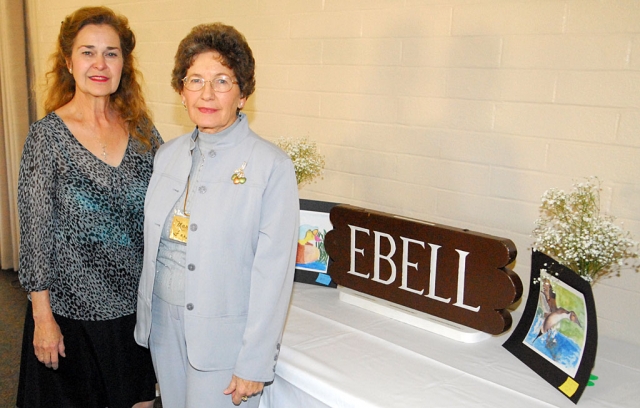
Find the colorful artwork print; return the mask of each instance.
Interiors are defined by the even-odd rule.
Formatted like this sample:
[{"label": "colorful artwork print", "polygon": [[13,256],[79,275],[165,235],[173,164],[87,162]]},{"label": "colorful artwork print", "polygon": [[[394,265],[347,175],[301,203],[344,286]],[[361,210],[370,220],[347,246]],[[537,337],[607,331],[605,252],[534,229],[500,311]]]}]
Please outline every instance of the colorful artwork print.
[{"label": "colorful artwork print", "polygon": [[539,278],[532,283],[539,287],[538,304],[534,319],[526,336],[523,343],[535,352],[571,377],[575,377],[583,355],[587,331],[587,315],[585,299],[583,294],[541,269]]},{"label": "colorful artwork print", "polygon": [[296,269],[311,271],[321,273],[327,273],[329,259],[324,246],[324,239],[327,232],[332,229],[328,213],[300,210],[300,224],[298,244],[296,259]]},{"label": "colorful artwork print", "polygon": [[510,337],[502,346],[509,351],[573,402],[577,403],[589,383],[597,352],[597,315],[591,285],[579,275],[544,253],[532,251],[531,276],[528,298],[521,318]]}]

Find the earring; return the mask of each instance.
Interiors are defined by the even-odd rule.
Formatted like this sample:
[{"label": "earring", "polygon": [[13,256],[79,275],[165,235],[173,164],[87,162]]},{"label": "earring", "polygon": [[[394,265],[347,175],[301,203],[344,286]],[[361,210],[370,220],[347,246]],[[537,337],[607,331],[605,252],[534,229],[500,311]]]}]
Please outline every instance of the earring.
[{"label": "earring", "polygon": [[68,68],[70,74],[74,73],[72,72],[72,68]]},{"label": "earring", "polygon": [[182,104],[183,105],[185,112],[187,109],[186,104],[184,100],[183,99]]}]

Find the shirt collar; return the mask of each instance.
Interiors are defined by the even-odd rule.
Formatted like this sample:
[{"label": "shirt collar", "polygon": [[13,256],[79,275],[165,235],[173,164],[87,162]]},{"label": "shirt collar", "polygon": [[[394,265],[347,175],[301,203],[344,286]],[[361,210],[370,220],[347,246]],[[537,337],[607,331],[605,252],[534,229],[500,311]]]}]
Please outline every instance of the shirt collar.
[{"label": "shirt collar", "polygon": [[[198,138],[201,135],[197,126],[192,133],[189,142],[189,148],[190,154],[192,154],[196,146]],[[247,127],[246,123],[247,119],[244,113],[240,112],[237,117],[236,121],[228,129],[230,133],[235,128],[239,128],[241,124]],[[226,129],[221,132],[228,131]]]}]

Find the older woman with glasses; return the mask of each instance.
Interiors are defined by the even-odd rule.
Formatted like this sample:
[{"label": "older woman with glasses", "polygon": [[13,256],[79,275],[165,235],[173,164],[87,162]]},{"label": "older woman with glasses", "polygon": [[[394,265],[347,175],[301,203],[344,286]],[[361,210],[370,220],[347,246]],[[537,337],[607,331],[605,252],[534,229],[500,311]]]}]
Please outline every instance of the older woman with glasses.
[{"label": "older woman with glasses", "polygon": [[272,381],[293,280],[299,214],[297,186],[293,164],[287,154],[252,131],[242,109],[255,87],[253,55],[243,35],[232,27],[216,23],[196,26],[179,44],[172,76],[172,85],[179,94],[190,118],[196,125],[195,130],[165,144],[157,154],[145,206],[145,255],[138,300],[138,317],[135,336],[139,344],[150,347],[164,408],[229,407],[243,403],[257,408],[264,383]]}]

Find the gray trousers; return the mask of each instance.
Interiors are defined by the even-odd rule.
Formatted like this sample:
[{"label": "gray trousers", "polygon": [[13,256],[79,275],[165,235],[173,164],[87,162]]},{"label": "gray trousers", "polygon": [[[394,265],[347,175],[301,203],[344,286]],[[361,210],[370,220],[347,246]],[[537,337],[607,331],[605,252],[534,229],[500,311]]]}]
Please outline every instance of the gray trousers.
[{"label": "gray trousers", "polygon": [[[224,395],[223,391],[227,388],[232,378],[233,370],[201,371],[194,368],[188,361],[186,343],[184,333],[184,307],[172,305],[154,295],[153,300],[151,333],[149,344],[152,358],[159,386],[163,408],[235,408],[230,395]],[[240,404],[240,408],[257,408],[260,401],[260,394]]]}]

